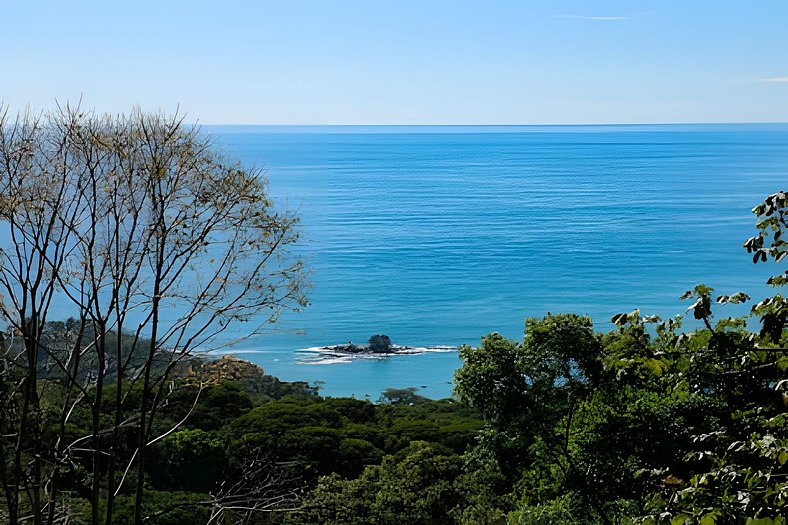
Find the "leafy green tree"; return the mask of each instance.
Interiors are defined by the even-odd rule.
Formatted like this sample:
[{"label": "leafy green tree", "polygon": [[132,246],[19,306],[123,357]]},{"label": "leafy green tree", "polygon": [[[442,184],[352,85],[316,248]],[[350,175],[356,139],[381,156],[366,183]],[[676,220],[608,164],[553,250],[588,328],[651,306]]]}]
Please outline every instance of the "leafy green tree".
[{"label": "leafy green tree", "polygon": [[479,445],[490,447],[499,458],[503,473],[514,483],[524,470],[537,468],[541,464],[554,465],[562,482],[555,489],[560,491],[574,485],[591,510],[601,514],[601,506],[597,501],[593,476],[580,461],[572,440],[577,422],[575,418],[585,400],[594,390],[602,375],[602,345],[589,318],[571,315],[549,315],[542,320],[530,319],[526,321],[526,335],[522,344],[507,340],[498,334],[492,334],[482,339],[482,345],[477,348],[463,347],[460,351],[464,366],[456,372],[456,390],[461,399],[479,409],[493,430]]},{"label": "leafy green tree", "polygon": [[[778,293],[752,306],[751,315],[760,318],[761,328],[757,335],[746,330],[746,319],[724,319],[711,326],[711,289],[698,286],[694,291],[695,303],[690,307],[695,317],[703,320],[706,329],[689,334],[677,341],[691,364],[678,374],[667,377],[673,388],[716,396],[723,402],[716,427],[694,434],[694,440],[698,445],[686,455],[685,460],[696,467],[685,477],[655,495],[651,521],[670,519],[671,523],[726,523],[730,522],[785,523],[785,510],[788,506],[788,427],[787,423],[788,376],[788,337],[786,300]],[[785,191],[767,196],[764,202],[752,209],[757,218],[758,234],[743,244],[752,255],[754,263],[772,262],[778,265],[785,260],[788,250],[784,238],[788,214]],[[788,270],[770,278],[767,283],[775,288],[787,285]],[[717,297],[719,303],[736,303],[750,299],[744,294]]]},{"label": "leafy green tree", "polygon": [[[207,523],[210,518],[210,498],[205,494],[182,492],[167,492],[148,490],[142,511],[145,522],[161,525],[195,525],[195,523]],[[122,494],[114,503],[116,508],[113,514],[113,525],[133,525],[135,518],[135,505],[134,498]],[[100,507],[100,514],[106,515],[106,507],[104,503]]]},{"label": "leafy green tree", "polygon": [[225,446],[219,437],[198,429],[184,429],[176,432],[162,441],[153,450],[146,469],[154,487],[163,490],[211,493],[222,480],[227,464]]},{"label": "leafy green tree", "polygon": [[403,404],[413,404],[425,401],[428,399],[417,394],[418,388],[416,387],[408,387],[406,388],[389,388],[383,391],[378,401],[382,403]]},{"label": "leafy green tree", "polygon": [[459,503],[461,496],[456,489],[454,481],[461,471],[462,463],[460,457],[436,445],[418,441],[393,456],[387,456],[380,466],[368,466],[358,479],[343,479],[335,475],[321,478],[317,488],[311,492],[298,512],[288,517],[287,523],[334,524],[419,524],[452,523],[451,512]]},{"label": "leafy green tree", "polygon": [[216,430],[252,409],[254,404],[248,393],[236,382],[225,380],[217,385],[208,388],[202,393],[189,418],[186,425],[204,430]]},{"label": "leafy green tree", "polygon": [[564,495],[537,505],[529,506],[525,506],[516,511],[510,513],[508,521],[511,525],[551,525],[559,523],[563,525],[582,525],[588,522],[583,517],[583,510],[582,506],[579,502],[576,494],[569,493]]}]

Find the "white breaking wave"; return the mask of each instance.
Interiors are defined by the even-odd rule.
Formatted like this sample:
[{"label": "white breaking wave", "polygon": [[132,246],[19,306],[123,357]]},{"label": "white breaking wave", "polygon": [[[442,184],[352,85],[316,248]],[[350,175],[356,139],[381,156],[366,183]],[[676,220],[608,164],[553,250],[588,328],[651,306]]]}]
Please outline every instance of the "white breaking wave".
[{"label": "white breaking wave", "polygon": [[330,345],[319,347],[311,347],[295,350],[300,356],[296,358],[296,363],[309,365],[349,363],[355,360],[369,359],[374,360],[380,360],[401,355],[417,355],[427,353],[445,353],[457,351],[457,346],[448,345],[411,346],[399,345],[392,345],[392,351],[384,353],[370,352],[366,351],[352,352],[342,350],[344,345]]},{"label": "white breaking wave", "polygon": [[265,350],[247,349],[228,349],[226,350],[212,350],[205,353],[208,355],[217,356],[241,354],[258,354],[273,353],[270,351]]},{"label": "white breaking wave", "polygon": [[295,361],[299,364],[308,365],[331,364],[335,364],[350,363],[354,360],[350,357],[325,357],[321,358],[319,357],[317,358],[310,358],[298,359]]}]

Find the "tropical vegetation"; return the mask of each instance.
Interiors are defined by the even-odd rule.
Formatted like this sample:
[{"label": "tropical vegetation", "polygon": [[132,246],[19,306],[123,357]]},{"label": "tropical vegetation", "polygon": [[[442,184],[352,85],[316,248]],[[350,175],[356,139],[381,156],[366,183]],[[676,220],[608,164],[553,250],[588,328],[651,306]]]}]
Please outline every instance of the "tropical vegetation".
[{"label": "tropical vegetation", "polygon": [[[754,303],[744,291],[725,290],[722,296],[700,283],[680,297],[690,303],[685,314],[665,319],[635,311],[614,314],[611,331],[598,331],[589,317],[566,313],[526,319],[523,340],[514,341],[492,332],[477,347],[462,346],[453,399],[430,400],[411,387],[385,390],[378,401],[321,396],[318,386],[280,381],[253,364],[230,357],[207,359],[204,353],[228,327],[247,322],[252,335],[277,320],[280,312],[305,306],[303,266],[288,248],[297,240],[296,216],[276,209],[268,197],[263,177],[221,157],[198,131],[163,116],[100,117],[66,107],[55,114],[0,118],[0,222],[4,231],[0,280],[4,328],[0,342],[0,520],[9,523],[54,523],[465,524],[785,524],[788,504],[788,300],[777,292]],[[756,234],[743,244],[755,264],[771,264],[777,271],[767,282],[777,291],[788,283],[788,210],[785,192],[777,192],[755,207]],[[377,334],[368,342],[373,349],[390,347],[390,338]],[[77,312],[67,319],[56,319],[57,306]]]}]

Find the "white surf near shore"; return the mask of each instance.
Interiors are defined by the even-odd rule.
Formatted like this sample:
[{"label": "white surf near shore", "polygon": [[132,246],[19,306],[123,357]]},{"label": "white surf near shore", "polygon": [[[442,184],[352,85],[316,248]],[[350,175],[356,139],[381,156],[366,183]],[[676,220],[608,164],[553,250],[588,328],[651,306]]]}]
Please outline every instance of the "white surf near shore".
[{"label": "white surf near shore", "polygon": [[380,360],[403,355],[417,355],[427,353],[439,353],[456,352],[459,347],[448,345],[412,346],[402,345],[391,345],[391,352],[372,352],[368,351],[350,352],[341,349],[346,345],[329,345],[318,347],[312,347],[296,350],[297,356],[295,360],[297,364],[312,365],[350,363],[356,360],[366,359],[371,360]]}]

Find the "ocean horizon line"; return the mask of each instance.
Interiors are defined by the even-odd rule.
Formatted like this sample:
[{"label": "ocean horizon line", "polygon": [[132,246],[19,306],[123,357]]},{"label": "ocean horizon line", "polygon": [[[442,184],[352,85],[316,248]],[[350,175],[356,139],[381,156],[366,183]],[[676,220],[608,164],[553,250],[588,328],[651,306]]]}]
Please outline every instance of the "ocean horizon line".
[{"label": "ocean horizon line", "polygon": [[765,131],[788,126],[788,122],[703,122],[681,123],[614,123],[592,124],[238,124],[216,123],[209,124],[197,122],[190,125],[198,126],[205,130],[219,132],[264,132],[268,130],[279,133],[286,132],[306,133],[314,132],[319,133],[368,132],[373,131],[391,133],[428,133],[436,131],[449,132],[466,132],[507,133],[527,131],[580,131],[605,129],[631,131],[652,131],[656,130],[671,131],[712,129],[718,131],[728,128],[738,128],[745,127],[752,131],[762,127]]}]

